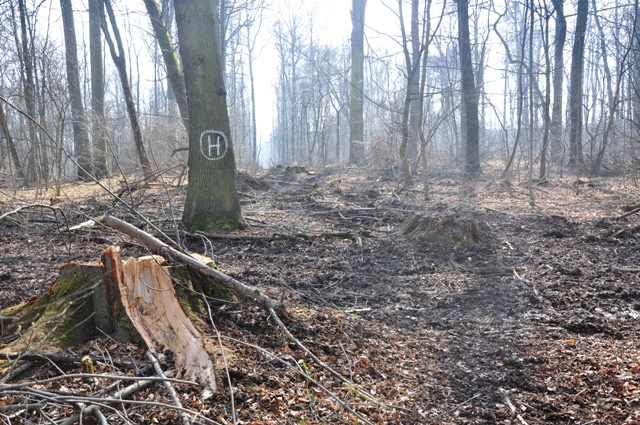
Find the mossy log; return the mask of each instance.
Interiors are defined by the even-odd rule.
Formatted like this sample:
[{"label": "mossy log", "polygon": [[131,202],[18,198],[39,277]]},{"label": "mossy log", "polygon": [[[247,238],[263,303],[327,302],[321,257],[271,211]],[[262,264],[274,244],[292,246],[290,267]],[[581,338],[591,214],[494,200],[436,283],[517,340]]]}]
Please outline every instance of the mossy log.
[{"label": "mossy log", "polygon": [[88,341],[95,336],[105,333],[120,342],[144,343],[152,352],[161,354],[168,350],[173,352],[179,375],[199,382],[215,391],[216,386],[213,363],[201,342],[201,335],[191,321],[199,319],[196,313],[204,313],[202,295],[196,296],[194,291],[218,298],[229,298],[232,294],[227,288],[221,287],[210,278],[185,267],[161,267],[163,260],[159,255],[121,261],[118,247],[108,247],[102,254],[98,264],[66,264],[61,267],[58,276],[46,293],[25,303],[1,312],[3,319],[0,340],[3,344],[1,352],[53,351]]}]

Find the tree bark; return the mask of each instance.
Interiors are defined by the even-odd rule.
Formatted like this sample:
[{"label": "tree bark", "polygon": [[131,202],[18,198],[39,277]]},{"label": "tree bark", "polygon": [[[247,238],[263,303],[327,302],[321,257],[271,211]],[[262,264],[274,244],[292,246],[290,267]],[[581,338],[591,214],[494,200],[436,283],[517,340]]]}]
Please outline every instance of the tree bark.
[{"label": "tree bark", "polygon": [[351,45],[351,83],[350,106],[350,127],[349,162],[353,164],[361,163],[364,158],[365,149],[364,140],[364,129],[363,106],[364,98],[363,94],[364,84],[364,26],[365,18],[366,0],[352,0],[351,18],[352,22]]},{"label": "tree bark", "polygon": [[549,52],[549,16],[546,12],[544,16],[543,41],[543,45],[545,69],[544,73],[545,81],[545,93],[542,101],[543,105],[543,134],[542,147],[540,155],[539,181],[542,182],[546,180],[548,172],[547,169],[548,155],[551,126],[550,106],[551,100],[551,64]]},{"label": "tree bark", "polygon": [[183,71],[165,22],[161,15],[160,9],[156,0],[144,0],[145,5],[155,34],[155,37],[160,47],[167,71],[167,75],[176,99],[181,117],[186,130],[188,131],[188,108],[186,91]]},{"label": "tree bark", "polygon": [[106,131],[105,107],[104,70],[101,30],[102,11],[104,7],[103,0],[89,0],[89,42],[90,58],[92,125],[93,153],[93,163],[95,175],[97,179],[107,177],[109,173],[108,160],[108,145]]},{"label": "tree bark", "polygon": [[478,105],[478,97],[476,92],[470,44],[469,19],[468,10],[469,0],[457,0],[458,24],[458,39],[460,54],[461,80],[462,92],[462,103],[464,110],[464,116],[466,129],[464,172],[467,178],[476,178],[481,172],[479,153],[479,128]]},{"label": "tree bark", "polygon": [[583,165],[582,140],[583,112],[583,80],[584,52],[589,0],[578,0],[575,36],[572,51],[572,56],[570,80],[570,97],[569,101],[570,115],[570,148],[569,167],[581,169]]},{"label": "tree bark", "polygon": [[183,62],[189,115],[189,182],[182,222],[190,230],[200,230],[209,231],[214,229],[229,230],[246,227],[246,223],[242,217],[235,179],[236,169],[226,99],[226,93],[219,54],[217,31],[204,31],[216,22],[208,0],[175,0],[176,20],[180,42],[180,51]]},{"label": "tree bark", "polygon": [[112,59],[118,71],[132,131],[135,145],[138,156],[145,178],[150,179],[152,174],[151,165],[146,150],[136,107],[136,105],[128,78],[126,67],[126,61],[124,55],[124,49],[111,4],[111,0],[104,0],[104,5],[106,9],[116,43],[117,43],[117,50],[108,28],[106,17],[102,14],[101,24],[105,39],[109,48]]},{"label": "tree bark", "polygon": [[[402,135],[399,152],[401,163],[401,176],[405,185],[410,185],[412,182],[412,177],[411,168],[409,163],[410,145],[415,128],[411,128],[410,123],[410,117],[412,109],[414,90],[413,83],[416,72],[418,72],[421,51],[419,48],[413,55],[409,50],[408,41],[405,27],[402,0],[398,0],[398,6],[400,26],[402,41],[402,46],[405,63],[407,78],[405,89],[401,123]],[[412,26],[413,24],[413,15],[412,17]]]},{"label": "tree bark", "polygon": [[87,180],[92,172],[92,166],[89,145],[89,138],[87,130],[85,113],[80,86],[78,67],[77,47],[72,5],[71,0],[60,0],[62,16],[65,45],[65,49],[67,81],[68,88],[71,99],[72,124],[74,140],[74,153],[77,159],[77,177],[82,180]]},{"label": "tree bark", "polygon": [[418,131],[418,127],[423,125],[419,120],[419,100],[421,96],[420,89],[420,78],[421,72],[420,63],[420,59],[423,52],[423,48],[420,37],[419,4],[420,0],[412,0],[411,5],[411,22],[410,27],[411,49],[411,56],[414,69],[410,80],[411,90],[411,102],[409,116],[409,155],[413,157],[417,156],[417,149],[419,142]]},{"label": "tree bark", "polygon": [[[29,47],[29,40],[27,26],[27,14],[25,0],[18,0],[20,27],[21,33],[19,42],[17,31],[14,27],[14,35],[18,44],[19,58],[22,66],[21,73],[23,87],[23,91],[27,112],[30,117],[36,118],[36,102],[33,64],[32,57],[32,53]],[[28,124],[31,154],[29,158],[27,178],[32,181],[37,181],[39,176],[37,163],[39,139],[33,122],[29,119]],[[13,13],[13,3],[10,3],[12,8]]]},{"label": "tree bark", "polygon": [[552,0],[556,15],[554,42],[554,62],[552,79],[553,81],[553,95],[552,114],[550,130],[551,134],[551,153],[553,161],[558,161],[561,155],[562,143],[563,90],[564,46],[566,40],[567,26],[563,8],[564,0]]},{"label": "tree bark", "polygon": [[635,15],[634,24],[634,34],[633,38],[634,54],[633,78],[631,79],[632,85],[631,91],[634,96],[633,105],[632,103],[633,115],[632,117],[634,125],[635,133],[633,136],[635,143],[640,143],[640,9],[638,0],[634,0],[634,11]]},{"label": "tree bark", "polygon": [[0,127],[7,144],[7,149],[9,153],[11,162],[13,163],[18,178],[22,180],[25,178],[25,173],[19,158],[16,147],[8,127],[6,119],[4,112],[4,108],[0,102]]}]

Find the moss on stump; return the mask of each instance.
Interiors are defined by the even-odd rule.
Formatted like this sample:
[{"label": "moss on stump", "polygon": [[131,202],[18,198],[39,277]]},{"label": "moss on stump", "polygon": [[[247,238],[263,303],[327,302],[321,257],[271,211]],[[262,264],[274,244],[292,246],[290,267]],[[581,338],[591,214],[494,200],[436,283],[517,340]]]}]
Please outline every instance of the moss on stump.
[{"label": "moss on stump", "polygon": [[482,233],[476,224],[471,220],[461,220],[452,216],[427,216],[420,214],[416,214],[405,224],[400,234],[408,240],[420,242],[433,243],[462,248],[467,249],[475,243],[482,237]]}]

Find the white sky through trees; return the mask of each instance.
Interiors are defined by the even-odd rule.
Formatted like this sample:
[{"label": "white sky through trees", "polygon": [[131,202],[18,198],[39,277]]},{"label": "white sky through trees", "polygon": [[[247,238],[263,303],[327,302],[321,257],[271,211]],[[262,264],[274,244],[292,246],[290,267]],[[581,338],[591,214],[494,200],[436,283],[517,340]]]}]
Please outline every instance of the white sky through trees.
[{"label": "white sky through trees", "polygon": [[[338,49],[348,45],[351,31],[351,0],[267,0],[268,6],[264,12],[254,59],[257,111],[257,135],[261,145],[262,164],[268,163],[270,153],[266,144],[271,136],[276,116],[276,92],[275,85],[278,69],[278,61],[273,34],[274,25],[278,19],[285,21],[294,17],[306,32],[312,31],[316,45],[329,45]],[[151,53],[155,42],[142,0],[112,0],[127,49],[128,61],[134,64],[130,72],[134,83],[140,73],[140,105],[148,104],[154,79],[151,63]],[[397,15],[398,5],[397,0],[367,0],[365,42],[365,54],[376,60],[383,57],[395,79],[401,79],[403,71],[399,24]],[[492,3],[483,3],[480,8],[482,15],[479,21],[480,28],[477,38],[482,39],[489,33],[487,40],[487,56],[484,91],[492,104],[492,110],[487,115],[486,127],[497,127],[496,114],[501,114],[504,96],[504,48],[492,32],[491,26],[499,13],[505,11],[505,0],[497,0]],[[53,41],[63,48],[62,25],[58,0],[51,0],[42,4],[36,18],[39,31],[44,34],[48,31]],[[81,70],[88,59],[88,6],[86,0],[73,0]],[[565,60],[569,59],[575,21],[573,0],[565,0],[568,32],[565,47]],[[449,38],[456,36],[454,0],[448,0],[445,11],[447,15],[440,32]],[[107,54],[107,82],[112,85],[111,90],[121,90]],[[432,24],[436,24],[442,10],[442,1],[434,0],[432,8]],[[506,25],[501,28],[501,33],[512,42],[515,30]],[[405,25],[409,32],[410,4],[408,0],[404,4]],[[598,9],[607,7],[612,1],[597,1]],[[517,52],[517,46],[511,45],[512,54]],[[83,89],[88,90],[85,79]],[[429,55],[437,53],[433,48]],[[89,99],[89,93],[85,93],[85,99]],[[501,24],[508,24],[505,18]]]}]

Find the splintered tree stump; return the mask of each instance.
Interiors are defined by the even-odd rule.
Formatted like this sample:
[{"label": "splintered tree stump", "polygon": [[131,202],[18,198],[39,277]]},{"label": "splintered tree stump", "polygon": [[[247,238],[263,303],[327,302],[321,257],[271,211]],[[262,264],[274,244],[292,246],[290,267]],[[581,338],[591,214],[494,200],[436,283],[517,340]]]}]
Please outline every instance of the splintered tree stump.
[{"label": "splintered tree stump", "polygon": [[[171,267],[160,266],[164,260],[160,255],[122,261],[117,247],[109,247],[102,253],[99,264],[65,264],[60,268],[59,275],[46,293],[19,306],[10,308],[0,313],[2,318],[9,318],[0,330],[0,340],[4,345],[1,352],[52,351],[88,341],[94,336],[105,333],[120,342],[144,343],[151,352],[159,354],[169,351],[174,353],[175,364],[179,376],[196,381],[215,391],[216,385],[213,362],[202,343],[201,335],[192,322],[197,316],[192,313],[205,313],[201,295],[194,295],[194,291],[218,298],[230,298],[232,294],[228,288],[222,287],[211,278],[185,266]],[[212,261],[203,257],[200,261],[208,265]]]},{"label": "splintered tree stump", "polygon": [[473,221],[469,220],[460,220],[452,216],[426,216],[421,214],[417,214],[410,218],[406,223],[400,233],[405,238],[412,241],[441,244],[467,249],[480,239],[482,235],[481,231]]}]

